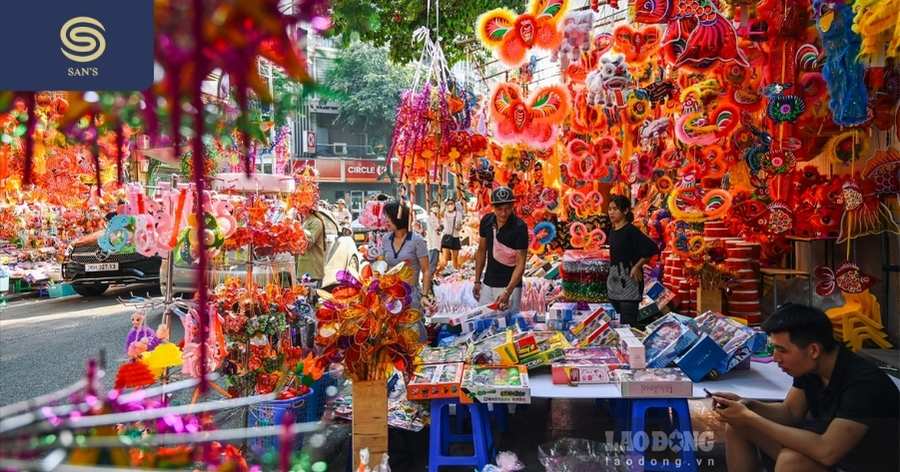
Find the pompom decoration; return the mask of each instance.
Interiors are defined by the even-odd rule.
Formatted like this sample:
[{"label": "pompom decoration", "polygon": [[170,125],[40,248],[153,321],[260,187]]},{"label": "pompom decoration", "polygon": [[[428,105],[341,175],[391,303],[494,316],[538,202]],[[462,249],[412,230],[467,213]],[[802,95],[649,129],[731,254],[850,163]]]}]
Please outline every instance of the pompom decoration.
[{"label": "pompom decoration", "polygon": [[173,343],[169,342],[163,343],[158,346],[152,351],[143,355],[142,360],[154,375],[158,377],[163,374],[166,368],[182,366],[182,351]]},{"label": "pompom decoration", "polygon": [[143,361],[137,360],[124,363],[119,369],[116,376],[114,387],[117,391],[128,388],[142,388],[150,385],[155,382],[155,377]]}]

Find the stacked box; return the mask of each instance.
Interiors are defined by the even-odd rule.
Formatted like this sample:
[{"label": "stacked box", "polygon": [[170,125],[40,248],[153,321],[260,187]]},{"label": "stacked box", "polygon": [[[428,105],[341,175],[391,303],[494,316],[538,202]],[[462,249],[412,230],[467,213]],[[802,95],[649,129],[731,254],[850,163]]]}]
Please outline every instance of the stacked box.
[{"label": "stacked box", "polygon": [[646,367],[646,352],[644,344],[634,335],[630,328],[615,328],[614,331],[618,338],[618,346],[620,354],[628,365],[633,369],[641,369]]},{"label": "stacked box", "polygon": [[615,375],[623,398],[650,398],[654,397],[677,398],[693,398],[693,383],[679,368],[652,368],[637,370],[616,370]]},{"label": "stacked box", "polygon": [[465,367],[461,384],[460,400],[464,403],[472,403],[476,400],[482,403],[507,403],[526,404],[530,403],[530,388],[527,370],[524,366],[513,366],[509,367],[469,365]]},{"label": "stacked box", "polygon": [[416,370],[411,381],[407,386],[407,399],[412,400],[421,400],[451,398],[458,398],[460,394],[460,384],[462,380],[464,363],[449,363],[444,364],[420,365]]},{"label": "stacked box", "polygon": [[670,313],[648,325],[647,330],[650,334],[643,341],[646,350],[647,368],[661,368],[666,367],[689,348],[698,338],[697,329],[693,319],[678,314]]},{"label": "stacked box", "polygon": [[561,271],[563,294],[564,299],[570,301],[603,302],[607,301],[607,292],[606,283],[609,271],[608,257],[596,251],[576,251],[570,250],[565,252],[562,260]]},{"label": "stacked box", "polygon": [[553,384],[568,384],[572,385],[583,384],[609,383],[611,379],[611,374],[615,369],[626,368],[627,364],[616,348],[604,347],[596,347],[592,348],[578,348],[566,349],[564,359],[554,362],[551,371]]},{"label": "stacked box", "polygon": [[729,285],[729,295],[723,308],[724,312],[729,315],[745,319],[750,324],[758,324],[761,320],[761,308],[760,303],[761,297],[759,284],[760,278],[760,268],[759,261],[761,254],[761,246],[757,243],[750,243],[742,240],[726,241],[726,267],[735,274],[735,278]]}]

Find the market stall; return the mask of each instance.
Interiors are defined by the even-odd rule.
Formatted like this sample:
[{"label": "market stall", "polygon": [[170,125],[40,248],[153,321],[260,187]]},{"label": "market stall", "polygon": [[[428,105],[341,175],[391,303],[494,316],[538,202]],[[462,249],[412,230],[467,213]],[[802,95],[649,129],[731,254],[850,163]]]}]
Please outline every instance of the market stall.
[{"label": "market stall", "polygon": [[[896,116],[900,84],[893,24],[875,4],[789,0],[680,2],[533,0],[481,13],[465,43],[494,56],[495,76],[457,77],[432,17],[410,37],[418,52],[413,84],[400,98],[387,158],[399,164],[398,198],[367,201],[358,222],[367,230],[361,267],[345,264],[320,286],[298,273],[297,260],[319,243],[309,226],[320,201],[314,166],[288,163],[288,130],[259,117],[249,98],[273,102],[257,68],[257,55],[284,70],[286,77],[315,88],[290,29],[302,20],[327,26],[326,14],[314,7],[283,13],[274,3],[196,2],[158,7],[160,83],[139,95],[0,93],[0,279],[9,278],[12,289],[60,280],[56,265],[69,243],[92,232],[105,256],[126,252],[164,258],[165,298],[131,302],[131,324],[110,393],[100,391],[95,380],[104,373],[90,361],[85,381],[50,396],[0,408],[0,470],[94,464],[102,454],[118,467],[165,468],[325,470],[327,463],[310,458],[323,430],[340,424],[349,427],[349,455],[359,471],[389,471],[391,428],[429,437],[428,465],[499,471],[494,429],[503,429],[512,405],[530,405],[533,399],[606,399],[617,432],[644,430],[652,409],[664,409],[668,429],[692,436],[690,400],[706,399],[711,391],[730,391],[748,399],[782,400],[794,381],[772,362],[772,346],[759,326],[786,295],[824,310],[838,342],[853,350],[896,342],[896,241],[900,231],[900,126]],[[419,269],[420,253],[389,268],[384,248],[397,233],[406,237],[392,255],[397,259],[418,219],[412,210],[405,229],[395,221],[424,188],[424,201],[443,201],[445,174],[454,174],[463,222],[469,246],[448,274]],[[479,301],[484,257],[499,260],[496,211],[505,204],[527,228],[527,248],[504,248],[526,260],[519,304],[506,304],[516,285],[495,300]],[[184,166],[189,181],[150,184],[125,173],[138,134],[168,150]],[[212,104],[203,91],[203,77],[214,70],[229,77],[234,102]],[[826,262],[798,252],[798,241],[835,241]],[[273,174],[253,174],[260,154],[276,153]],[[156,309],[166,314],[161,326],[146,326],[146,314]],[[453,456],[450,443],[468,443],[472,453]],[[693,471],[694,449],[684,448],[678,454]],[[236,420],[223,426],[212,413],[224,411]],[[174,298],[175,288],[191,292],[190,301]],[[787,289],[786,277],[804,278]],[[878,259],[877,274],[864,261]]]}]

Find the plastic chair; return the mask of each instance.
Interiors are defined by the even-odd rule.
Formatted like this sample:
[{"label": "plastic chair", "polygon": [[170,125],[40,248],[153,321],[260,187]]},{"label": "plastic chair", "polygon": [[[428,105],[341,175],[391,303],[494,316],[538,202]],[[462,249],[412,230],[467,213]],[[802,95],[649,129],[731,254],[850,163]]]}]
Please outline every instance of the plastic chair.
[{"label": "plastic chair", "polygon": [[826,310],[826,314],[832,323],[834,333],[836,338],[844,343],[854,351],[859,351],[866,340],[870,340],[881,348],[887,349],[893,346],[887,340],[887,336],[880,318],[880,305],[874,295],[867,290],[858,294],[842,292],[846,304]]},{"label": "plastic chair", "polygon": [[[676,429],[686,438],[693,437],[689,407],[686,399],[653,398],[655,399],[631,399],[631,428],[632,434],[646,430],[646,417],[649,410],[658,409],[671,410],[676,417]],[[659,461],[654,465],[645,459],[644,472],[697,472],[694,448],[690,447],[681,449],[679,453],[681,461],[680,465],[675,461]],[[642,453],[635,451],[635,455]]]},{"label": "plastic chair", "polygon": [[[488,463],[493,454],[493,440],[487,408],[484,404],[463,405],[456,400],[431,400],[431,424],[429,434],[429,472],[437,472],[441,466],[468,467],[473,467],[480,470]],[[452,432],[449,408],[451,404],[455,406],[458,416],[463,415],[465,409],[471,421],[472,434],[458,433]],[[456,443],[472,443],[474,452],[472,455],[453,456],[449,455],[450,445]]]}]

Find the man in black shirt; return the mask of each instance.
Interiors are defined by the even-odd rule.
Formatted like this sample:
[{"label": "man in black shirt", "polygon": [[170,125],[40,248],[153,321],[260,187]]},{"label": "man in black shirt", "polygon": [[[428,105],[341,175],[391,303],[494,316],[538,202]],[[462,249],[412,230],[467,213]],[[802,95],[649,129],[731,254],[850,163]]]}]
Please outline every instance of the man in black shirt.
[{"label": "man in black shirt", "polygon": [[762,325],[774,346],[774,359],[783,370],[794,378],[793,386],[782,403],[769,403],[743,400],[731,393],[713,393],[713,402],[719,417],[728,424],[726,431],[726,454],[729,471],[758,471],[757,449],[774,461],[776,471],[898,471],[898,413],[900,401],[897,387],[885,373],[839,344],[833,339],[831,322],[821,310],[807,306],[790,304],[780,308]]},{"label": "man in black shirt", "polygon": [[[494,212],[484,216],[480,223],[478,248],[476,254],[475,281],[472,294],[482,304],[496,303],[500,310],[518,311],[521,299],[522,277],[524,273],[529,239],[527,224],[514,215],[514,207],[515,197],[509,187],[498,187],[492,192],[491,201]],[[487,261],[483,282],[486,286],[482,287],[482,271],[485,267]]]}]

